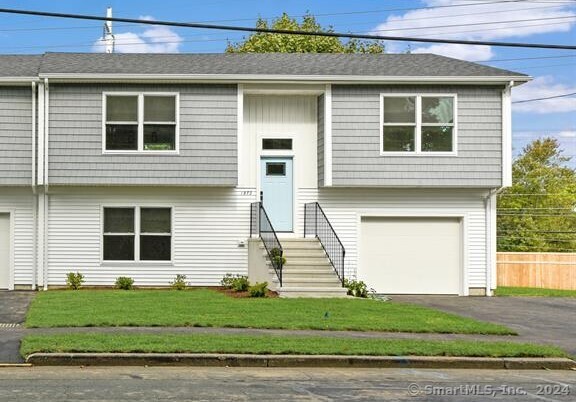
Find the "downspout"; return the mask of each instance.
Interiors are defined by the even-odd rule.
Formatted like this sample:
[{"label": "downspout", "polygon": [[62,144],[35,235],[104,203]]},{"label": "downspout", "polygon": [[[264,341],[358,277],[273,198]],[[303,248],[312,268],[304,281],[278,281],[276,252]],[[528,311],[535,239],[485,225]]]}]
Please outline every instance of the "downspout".
[{"label": "downspout", "polygon": [[31,85],[32,97],[32,148],[31,163],[32,167],[31,176],[31,188],[34,202],[33,207],[33,267],[31,289],[35,291],[37,284],[37,271],[38,267],[37,252],[37,240],[38,242],[37,233],[38,228],[37,215],[37,204],[38,206],[36,187],[36,82],[32,81]]},{"label": "downspout", "polygon": [[44,212],[44,244],[43,251],[44,255],[43,259],[44,263],[43,270],[43,274],[44,290],[48,290],[48,263],[47,258],[48,254],[47,252],[49,229],[48,231],[49,213],[49,194],[48,171],[49,149],[49,85],[48,78],[44,78],[45,99],[44,106],[44,145],[43,143],[44,151],[44,164],[43,168],[44,180],[44,194],[45,194],[43,206]]},{"label": "downspout", "polygon": [[38,84],[38,101],[37,107],[38,113],[37,118],[38,126],[36,176],[37,195],[36,232],[36,282],[37,286],[44,286],[44,276],[45,234],[44,227],[45,223],[44,214],[44,206],[45,200],[44,187],[44,175],[43,171],[44,161],[44,149],[45,115],[45,85],[41,80]]}]

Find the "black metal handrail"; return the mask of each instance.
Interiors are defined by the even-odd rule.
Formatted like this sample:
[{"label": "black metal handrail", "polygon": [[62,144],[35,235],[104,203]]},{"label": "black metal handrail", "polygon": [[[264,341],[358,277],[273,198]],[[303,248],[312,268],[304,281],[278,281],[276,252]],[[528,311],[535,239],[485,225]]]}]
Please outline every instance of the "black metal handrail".
[{"label": "black metal handrail", "polygon": [[250,236],[256,235],[262,240],[269,259],[279,281],[280,287],[282,287],[283,254],[283,249],[278,239],[277,235],[267,214],[261,202],[252,202],[251,207],[250,232]]},{"label": "black metal handrail", "polygon": [[304,237],[311,235],[315,236],[320,242],[341,282],[344,284],[344,267],[345,249],[343,245],[325,214],[318,202],[313,202],[305,204],[304,229]]}]

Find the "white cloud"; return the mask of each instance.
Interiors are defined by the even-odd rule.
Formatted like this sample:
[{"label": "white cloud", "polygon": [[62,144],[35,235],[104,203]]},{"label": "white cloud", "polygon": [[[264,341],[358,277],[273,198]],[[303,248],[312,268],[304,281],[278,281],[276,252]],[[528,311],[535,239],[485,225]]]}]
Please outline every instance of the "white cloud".
[{"label": "white cloud", "polygon": [[558,136],[564,138],[576,138],[576,131],[572,131],[566,130],[568,131],[562,131],[558,133]]},{"label": "white cloud", "polygon": [[[576,85],[572,84],[568,85],[556,82],[553,76],[544,76],[534,79],[533,81],[513,89],[512,93],[513,97],[513,101],[519,101],[554,96],[576,92]],[[513,104],[513,112],[528,113],[546,114],[555,113],[576,112],[576,97],[566,97],[564,98],[556,98],[532,102]]]},{"label": "white cloud", "polygon": [[[444,38],[468,40],[495,40],[504,38],[523,37],[538,34],[569,31],[576,23],[576,19],[564,17],[576,17],[576,9],[573,4],[561,3],[530,2],[526,1],[492,4],[478,4],[473,6],[459,7],[465,3],[458,0],[424,0],[424,6],[428,7],[441,6],[457,6],[457,7],[433,8],[414,10],[401,15],[392,15],[385,21],[372,30],[370,33],[391,36],[406,36],[432,38]],[[492,56],[492,52],[489,48],[474,51],[474,46],[467,48],[462,45],[439,44],[437,45],[420,45],[411,52],[416,53],[430,52],[475,61],[486,61]],[[516,22],[508,21],[520,20]]]},{"label": "white cloud", "polygon": [[[179,53],[183,38],[174,31],[168,27],[162,26],[151,26],[140,33],[128,32],[114,34],[115,38],[115,52],[120,53]],[[105,52],[105,47],[104,43],[100,37],[93,45],[92,50],[95,52]],[[141,16],[140,19],[150,21],[155,19],[152,16]]]},{"label": "white cloud", "polygon": [[432,53],[465,60],[484,61],[490,60],[494,54],[490,46],[477,46],[458,44],[436,44],[426,47],[419,47],[412,50],[412,53]]}]

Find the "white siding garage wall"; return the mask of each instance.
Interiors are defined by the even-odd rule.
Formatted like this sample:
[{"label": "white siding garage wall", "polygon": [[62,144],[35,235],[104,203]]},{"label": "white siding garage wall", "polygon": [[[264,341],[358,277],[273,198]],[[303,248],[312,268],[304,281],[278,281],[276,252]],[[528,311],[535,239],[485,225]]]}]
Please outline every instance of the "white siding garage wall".
[{"label": "white siding garage wall", "polygon": [[10,248],[13,259],[12,260],[13,271],[12,284],[17,288],[32,286],[33,282],[34,268],[34,196],[29,188],[19,187],[4,187],[0,189],[0,214],[5,213],[10,213],[11,220],[10,224],[13,230]]},{"label": "white siding garage wall", "polygon": [[[487,267],[486,242],[485,199],[488,190],[474,189],[410,189],[344,188],[321,188],[320,190],[302,189],[298,192],[297,218],[299,222],[299,227],[303,227],[303,205],[307,202],[318,201],[324,210],[346,249],[345,272],[348,277],[356,277],[359,258],[359,243],[362,216],[430,216],[462,216],[465,230],[462,238],[464,248],[463,263],[465,270],[463,274],[468,288],[485,288]],[[416,245],[413,251],[418,252]]]},{"label": "white siding garage wall", "polygon": [[[228,188],[131,188],[81,188],[57,189],[52,187],[50,199],[48,261],[48,285],[64,285],[67,271],[79,271],[85,275],[87,285],[112,285],[118,276],[129,276],[135,279],[135,285],[166,285],[178,274],[185,274],[192,286],[218,285],[224,273],[247,274],[247,247],[239,247],[239,241],[245,241],[249,235],[250,213],[250,202],[254,201],[254,192]],[[147,206],[172,207],[173,215],[173,263],[142,262],[138,263],[109,263],[101,261],[101,213],[103,206]]]}]

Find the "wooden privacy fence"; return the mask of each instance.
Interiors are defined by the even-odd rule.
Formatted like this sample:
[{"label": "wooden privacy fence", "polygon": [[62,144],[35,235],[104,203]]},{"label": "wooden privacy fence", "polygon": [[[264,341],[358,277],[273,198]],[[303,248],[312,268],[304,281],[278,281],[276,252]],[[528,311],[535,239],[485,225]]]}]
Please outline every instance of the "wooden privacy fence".
[{"label": "wooden privacy fence", "polygon": [[557,289],[576,290],[576,253],[540,253],[518,252],[497,252],[497,286],[527,287]]}]

